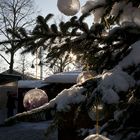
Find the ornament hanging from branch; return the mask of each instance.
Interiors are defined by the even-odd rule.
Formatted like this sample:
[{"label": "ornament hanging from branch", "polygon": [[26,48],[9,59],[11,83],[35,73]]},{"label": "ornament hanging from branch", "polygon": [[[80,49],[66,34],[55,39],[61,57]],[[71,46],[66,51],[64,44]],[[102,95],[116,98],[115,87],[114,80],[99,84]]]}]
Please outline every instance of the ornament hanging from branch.
[{"label": "ornament hanging from branch", "polygon": [[27,111],[28,110],[29,110],[39,107],[48,102],[48,97],[45,91],[44,91],[40,89],[32,89],[28,91],[25,95],[23,101],[23,105]]},{"label": "ornament hanging from branch", "polygon": [[104,111],[102,110],[104,110],[103,105],[102,105],[99,97],[97,95],[96,97],[94,105],[95,104],[93,107],[93,109],[90,115],[89,113],[89,117],[90,116],[92,120],[96,120],[96,134],[92,134],[86,137],[84,140],[110,140],[110,139],[104,136],[99,134],[99,120],[102,120],[103,116],[102,118],[103,114]]},{"label": "ornament hanging from branch", "polygon": [[96,74],[96,72],[87,70],[88,71],[83,71],[78,75],[77,80],[77,84],[81,84],[88,80],[93,78]]},{"label": "ornament hanging from branch", "polygon": [[79,0],[58,0],[57,5],[58,9],[64,14],[68,16],[72,16],[76,14],[76,12],[77,14],[80,9],[80,4]]},{"label": "ornament hanging from branch", "polygon": [[104,136],[96,134],[91,134],[93,135],[90,135],[83,140],[111,140],[109,139]]}]

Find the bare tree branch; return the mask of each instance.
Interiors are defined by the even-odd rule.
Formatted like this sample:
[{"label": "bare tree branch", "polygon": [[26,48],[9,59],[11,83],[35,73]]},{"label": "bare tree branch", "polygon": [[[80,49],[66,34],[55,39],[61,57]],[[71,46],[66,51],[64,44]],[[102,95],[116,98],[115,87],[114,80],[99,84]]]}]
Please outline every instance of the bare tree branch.
[{"label": "bare tree branch", "polygon": [[[0,23],[1,25],[0,30],[1,36],[3,36],[1,40],[0,41],[1,42],[0,44],[4,46],[1,46],[5,48],[5,53],[7,53],[7,51],[10,55],[10,72],[14,71],[13,70],[14,60],[15,53],[22,47],[18,44],[18,40],[16,34],[17,32],[18,34],[18,30],[20,27],[24,27],[28,25],[33,25],[33,23],[34,19],[32,18],[34,13],[35,13],[34,11],[33,4],[33,0],[0,0]],[[14,33],[9,33],[9,29]],[[5,58],[4,60],[7,62]],[[1,54],[0,56],[2,57]],[[6,40],[8,41],[5,41]]]},{"label": "bare tree branch", "polygon": [[0,55],[5,61],[6,61],[9,66],[10,64],[5,57],[1,54]]}]

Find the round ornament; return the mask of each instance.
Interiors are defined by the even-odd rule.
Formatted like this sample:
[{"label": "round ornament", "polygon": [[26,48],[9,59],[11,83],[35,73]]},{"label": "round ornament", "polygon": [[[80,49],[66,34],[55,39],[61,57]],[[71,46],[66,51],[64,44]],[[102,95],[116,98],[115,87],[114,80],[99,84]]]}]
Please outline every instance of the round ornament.
[{"label": "round ornament", "polygon": [[66,15],[68,16],[72,16],[76,14],[76,12],[77,14],[80,9],[80,4],[79,0],[58,0],[57,2],[57,6],[60,11],[61,12]]},{"label": "round ornament", "polygon": [[[94,121],[96,121],[97,117],[97,113],[98,113],[98,121],[100,121],[104,119],[105,117],[105,112],[104,105],[102,104],[98,104],[97,106],[95,105],[90,108],[88,112],[89,117]],[[99,112],[97,112],[97,111],[98,111]]]},{"label": "round ornament", "polygon": [[97,134],[94,134],[90,135],[83,140],[109,140],[111,139],[105,138],[107,137]]},{"label": "round ornament", "polygon": [[29,110],[39,107],[48,102],[48,97],[46,93],[44,93],[46,92],[40,89],[31,89],[33,90],[29,90],[25,95],[23,99],[23,106],[27,109],[25,110]]},{"label": "round ornament", "polygon": [[80,84],[81,84],[88,80],[93,78],[95,75],[95,73],[91,71],[84,71],[80,73],[77,78],[77,83]]}]

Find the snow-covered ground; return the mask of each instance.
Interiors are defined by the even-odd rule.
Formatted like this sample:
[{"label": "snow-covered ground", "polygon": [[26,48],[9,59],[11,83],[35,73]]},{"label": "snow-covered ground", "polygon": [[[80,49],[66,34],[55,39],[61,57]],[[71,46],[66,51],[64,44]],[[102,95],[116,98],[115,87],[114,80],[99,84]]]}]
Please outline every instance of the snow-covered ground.
[{"label": "snow-covered ground", "polygon": [[[12,126],[4,127],[0,127],[0,140],[46,140],[45,136],[44,134],[50,123],[50,121],[44,121],[42,122],[22,122]],[[51,137],[47,138],[47,140],[57,140],[57,132],[55,132]]]}]

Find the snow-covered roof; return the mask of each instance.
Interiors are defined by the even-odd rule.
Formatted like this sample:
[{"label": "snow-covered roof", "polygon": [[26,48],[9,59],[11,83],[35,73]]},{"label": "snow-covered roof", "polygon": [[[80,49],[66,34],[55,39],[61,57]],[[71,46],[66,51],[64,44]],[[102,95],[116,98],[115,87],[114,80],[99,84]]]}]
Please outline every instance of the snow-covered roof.
[{"label": "snow-covered roof", "polygon": [[76,83],[78,75],[79,75],[81,71],[72,71],[70,72],[64,72],[55,74],[50,76],[45,79],[46,82],[49,83]]},{"label": "snow-covered roof", "polygon": [[40,88],[46,85],[47,85],[49,84],[42,80],[19,80],[18,83],[18,88]]},{"label": "snow-covered roof", "polygon": [[73,83],[75,84],[77,80],[77,78],[81,71],[73,71],[71,72],[64,72],[55,74],[48,77],[44,80],[19,80],[18,83],[18,88],[40,88],[46,85],[49,85],[49,83]]}]

